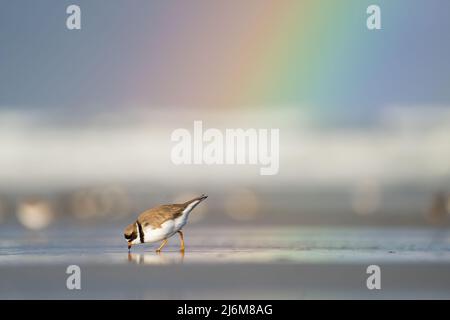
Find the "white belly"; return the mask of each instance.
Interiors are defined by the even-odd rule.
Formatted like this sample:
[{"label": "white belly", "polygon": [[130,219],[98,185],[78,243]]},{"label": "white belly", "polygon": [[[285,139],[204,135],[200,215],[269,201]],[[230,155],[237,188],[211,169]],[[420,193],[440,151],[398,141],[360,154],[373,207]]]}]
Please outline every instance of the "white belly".
[{"label": "white belly", "polygon": [[[192,210],[200,201],[197,201],[192,203],[183,211],[182,215],[177,218],[173,220],[169,220],[163,223],[160,228],[154,228],[151,226],[146,227],[143,229],[144,233],[144,242],[149,243],[161,241],[172,236],[184,227],[187,222],[189,214]],[[135,239],[138,241],[140,239]]]},{"label": "white belly", "polygon": [[165,239],[173,235],[177,230],[175,230],[175,221],[173,220],[169,220],[161,224],[160,228],[154,228],[150,226],[143,229],[144,233],[144,242],[146,243],[150,243],[160,241]]},{"label": "white belly", "polygon": [[179,217],[174,220],[174,226],[176,230],[175,232],[176,232],[182,229],[182,228],[187,222],[189,214],[190,213],[186,212]]}]

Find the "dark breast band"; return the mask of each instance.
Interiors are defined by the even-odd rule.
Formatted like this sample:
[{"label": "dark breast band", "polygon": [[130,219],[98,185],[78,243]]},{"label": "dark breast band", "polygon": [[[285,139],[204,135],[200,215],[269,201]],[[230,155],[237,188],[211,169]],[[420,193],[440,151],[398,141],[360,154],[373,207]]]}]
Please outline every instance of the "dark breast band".
[{"label": "dark breast band", "polygon": [[140,243],[144,243],[144,234],[142,226],[140,222],[138,221],[136,221],[138,228],[139,233]]}]

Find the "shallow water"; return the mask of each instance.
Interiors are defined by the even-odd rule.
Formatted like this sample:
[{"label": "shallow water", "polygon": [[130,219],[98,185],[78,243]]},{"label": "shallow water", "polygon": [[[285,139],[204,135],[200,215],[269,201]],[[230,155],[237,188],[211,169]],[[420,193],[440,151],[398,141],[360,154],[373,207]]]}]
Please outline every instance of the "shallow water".
[{"label": "shallow water", "polygon": [[[377,298],[450,298],[450,232],[443,229],[419,228],[353,228],[319,227],[204,227],[196,226],[185,229],[186,250],[184,254],[179,252],[179,243],[177,237],[172,238],[161,254],[154,253],[158,244],[149,244],[134,246],[129,254],[120,227],[55,228],[44,233],[30,233],[18,228],[2,229],[0,244],[0,298],[245,298]],[[383,270],[383,290],[376,292],[368,290],[365,284],[367,265],[378,264]],[[83,273],[83,289],[75,292],[66,289],[66,267],[71,264],[79,265]]]},{"label": "shallow water", "polygon": [[348,263],[369,261],[390,262],[450,262],[450,231],[443,229],[419,228],[414,229],[400,228],[375,228],[271,227],[248,228],[236,227],[203,227],[185,228],[186,251],[184,257],[178,252],[179,241],[177,236],[172,237],[160,255],[155,254],[155,250],[159,244],[142,244],[134,246],[129,256],[120,227],[90,228],[60,228],[41,233],[29,233],[17,228],[3,232],[0,242],[0,265],[43,264],[54,264],[72,262],[103,264],[108,263],[126,263],[131,260],[149,264],[174,263],[181,261],[186,263]]}]

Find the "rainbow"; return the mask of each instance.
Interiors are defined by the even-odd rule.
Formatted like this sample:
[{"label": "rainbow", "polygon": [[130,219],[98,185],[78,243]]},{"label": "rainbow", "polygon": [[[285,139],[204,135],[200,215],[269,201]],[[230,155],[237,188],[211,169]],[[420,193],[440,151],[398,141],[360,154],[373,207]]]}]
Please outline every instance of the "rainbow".
[{"label": "rainbow", "polygon": [[[360,110],[373,108],[374,103],[360,103],[379,97],[381,93],[376,88],[381,76],[385,76],[386,46],[395,46],[395,39],[386,36],[385,29],[373,33],[366,28],[366,9],[374,1],[348,0],[337,1],[311,0],[278,0],[274,1],[228,1],[219,3],[191,2],[189,6],[166,6],[160,13],[171,25],[158,30],[159,47],[155,48],[154,38],[143,39],[142,55],[154,60],[155,50],[166,53],[157,55],[158,61],[147,69],[141,60],[139,83],[143,84],[140,90],[151,88],[165,97],[162,101],[154,101],[158,105],[200,106],[232,108],[248,107],[253,108],[281,108],[286,106],[304,109],[317,115],[347,112],[356,113]],[[400,1],[377,1],[388,17],[402,12]],[[384,26],[389,29],[391,19],[386,19]]]}]

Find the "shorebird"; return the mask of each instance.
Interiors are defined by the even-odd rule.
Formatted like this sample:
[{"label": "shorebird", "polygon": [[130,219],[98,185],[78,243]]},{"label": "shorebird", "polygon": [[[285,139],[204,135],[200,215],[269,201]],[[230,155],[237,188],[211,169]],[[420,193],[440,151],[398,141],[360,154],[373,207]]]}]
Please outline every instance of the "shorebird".
[{"label": "shorebird", "polygon": [[163,205],[147,210],[140,214],[135,222],[127,226],[124,231],[124,236],[128,244],[129,252],[133,244],[146,243],[162,242],[156,252],[160,252],[167,242],[170,237],[177,233],[179,234],[181,243],[180,251],[184,251],[185,249],[184,239],[182,229],[187,222],[189,214],[200,202],[207,198],[206,194],[193,199],[181,204],[175,204]]}]

